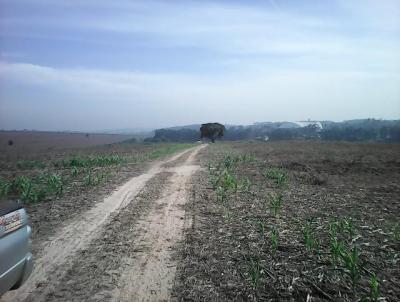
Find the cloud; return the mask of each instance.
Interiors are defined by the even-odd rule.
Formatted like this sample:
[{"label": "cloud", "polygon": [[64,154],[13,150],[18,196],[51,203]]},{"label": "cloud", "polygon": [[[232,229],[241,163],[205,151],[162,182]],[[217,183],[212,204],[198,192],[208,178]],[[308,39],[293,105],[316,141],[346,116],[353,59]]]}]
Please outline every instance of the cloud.
[{"label": "cloud", "polygon": [[[70,2],[61,1],[55,4],[46,4],[47,6],[68,5],[70,10],[57,10],[55,15],[32,14],[23,18],[7,17],[3,18],[3,27],[17,27],[32,26],[41,29],[69,29],[73,31],[73,38],[65,34],[65,39],[76,39],[75,34],[87,30],[99,33],[137,34],[146,35],[150,42],[156,40],[161,47],[194,47],[208,49],[229,54],[241,55],[280,54],[345,54],[354,51],[354,36],[350,33],[354,25],[344,20],[330,17],[328,11],[323,15],[302,14],[288,10],[276,9],[278,4],[275,0],[273,6],[260,7],[244,3],[234,3],[204,1],[200,2],[160,1],[133,2],[125,1],[112,2],[108,1]],[[348,2],[339,1],[340,7],[349,11],[354,12],[354,5],[344,5]],[[359,3],[359,8],[373,6],[369,1],[367,5]],[[376,20],[388,20],[382,16],[371,21],[374,25]],[[347,22],[345,29],[337,22]],[[24,33],[35,35],[32,31]],[[369,22],[372,18],[366,18]],[[399,30],[399,26],[393,28]]]},{"label": "cloud", "polygon": [[[11,64],[2,62],[0,66],[0,80],[2,91],[0,104],[4,115],[3,127],[21,123],[21,117],[15,116],[14,105],[18,106],[20,113],[22,103],[25,112],[45,120],[47,115],[57,116],[58,124],[56,129],[100,129],[126,126],[157,127],[213,120],[218,120],[229,123],[250,123],[255,121],[288,119],[293,120],[308,118],[343,119],[368,116],[392,118],[400,115],[398,103],[400,92],[397,84],[400,78],[399,74],[371,74],[360,72],[313,72],[295,71],[269,74],[256,72],[212,78],[179,74],[153,74],[137,72],[113,72],[101,70],[71,69],[58,69],[28,64]],[[77,120],[77,116],[82,116],[82,120]]]}]

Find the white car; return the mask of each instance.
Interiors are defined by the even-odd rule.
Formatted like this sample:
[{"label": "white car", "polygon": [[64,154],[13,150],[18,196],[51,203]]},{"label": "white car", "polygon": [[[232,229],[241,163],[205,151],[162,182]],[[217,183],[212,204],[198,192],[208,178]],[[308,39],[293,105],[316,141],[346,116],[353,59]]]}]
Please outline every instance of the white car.
[{"label": "white car", "polygon": [[27,279],[31,273],[33,268],[33,263],[31,251],[31,229],[28,223],[28,217],[25,210],[22,205],[11,201],[0,201],[0,296],[10,290],[16,289],[22,285]]}]

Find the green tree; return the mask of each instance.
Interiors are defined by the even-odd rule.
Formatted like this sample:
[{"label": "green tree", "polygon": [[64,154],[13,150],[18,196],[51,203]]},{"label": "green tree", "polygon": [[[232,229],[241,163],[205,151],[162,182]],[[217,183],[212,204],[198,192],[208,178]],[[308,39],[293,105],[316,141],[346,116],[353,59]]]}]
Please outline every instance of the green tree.
[{"label": "green tree", "polygon": [[225,126],[219,123],[207,123],[202,125],[200,129],[201,134],[201,138],[206,138],[210,139],[214,144],[216,138],[221,138],[224,134],[225,130]]}]

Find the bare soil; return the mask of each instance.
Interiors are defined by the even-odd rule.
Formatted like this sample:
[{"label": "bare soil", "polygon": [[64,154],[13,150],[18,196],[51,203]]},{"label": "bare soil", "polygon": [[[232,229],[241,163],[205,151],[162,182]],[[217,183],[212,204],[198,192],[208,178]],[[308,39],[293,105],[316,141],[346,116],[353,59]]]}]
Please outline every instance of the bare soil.
[{"label": "bare soil", "polygon": [[[0,152],[7,152],[11,151],[16,152],[23,152],[27,150],[32,150],[36,152],[48,150],[57,150],[65,148],[67,146],[70,148],[78,148],[116,143],[131,139],[134,137],[132,135],[114,134],[103,134],[97,133],[93,134],[89,133],[77,133],[55,132],[27,131],[0,131]],[[10,147],[9,143],[10,139],[13,143]]]},{"label": "bare soil", "polygon": [[[378,297],[381,301],[400,301],[400,238],[399,234],[400,200],[400,145],[303,142],[284,142],[279,143],[241,143],[212,145],[201,153],[200,160],[203,167],[220,162],[228,154],[248,154],[256,158],[252,161],[238,163],[233,173],[240,181],[247,178],[253,183],[248,193],[239,189],[237,193],[230,193],[224,202],[218,201],[210,182],[210,174],[204,169],[196,173],[193,180],[197,185],[192,188],[191,199],[186,208],[186,212],[193,222],[191,228],[186,229],[185,238],[177,257],[180,261],[173,293],[176,300],[181,301],[361,301],[372,301],[370,284],[372,276],[376,276],[379,284]],[[356,282],[354,287],[350,273],[341,258],[336,266],[332,265],[331,246],[329,222],[347,218],[353,222],[355,232],[349,245],[356,248],[359,258],[356,268]],[[263,176],[263,170],[280,167],[288,176],[287,184],[281,188],[275,181]],[[305,226],[312,223],[312,232],[318,245],[311,250],[307,249],[304,234]],[[270,203],[271,195],[283,194],[283,205],[277,216],[273,214]],[[277,230],[278,243],[275,251],[272,243],[272,230]]]}]

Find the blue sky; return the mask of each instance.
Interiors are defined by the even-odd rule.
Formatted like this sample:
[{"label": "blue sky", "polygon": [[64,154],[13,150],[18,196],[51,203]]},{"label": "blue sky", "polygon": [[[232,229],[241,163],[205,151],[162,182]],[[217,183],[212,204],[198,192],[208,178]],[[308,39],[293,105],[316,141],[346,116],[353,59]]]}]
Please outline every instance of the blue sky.
[{"label": "blue sky", "polygon": [[123,128],[152,128],[215,121],[233,124],[263,121],[317,119],[339,120],[370,117],[391,119],[400,118],[400,0],[347,0],[193,1],[134,1],[0,0],[0,129],[79,130],[93,130]]}]

